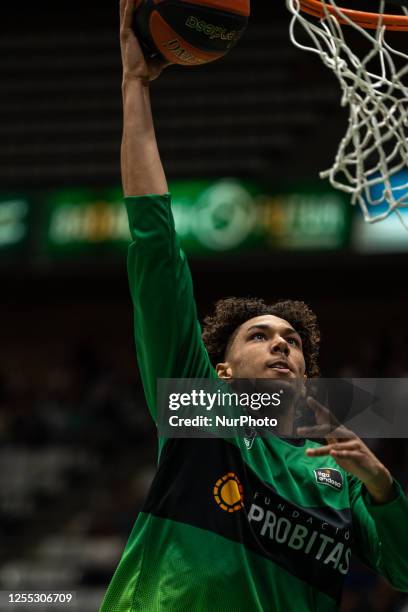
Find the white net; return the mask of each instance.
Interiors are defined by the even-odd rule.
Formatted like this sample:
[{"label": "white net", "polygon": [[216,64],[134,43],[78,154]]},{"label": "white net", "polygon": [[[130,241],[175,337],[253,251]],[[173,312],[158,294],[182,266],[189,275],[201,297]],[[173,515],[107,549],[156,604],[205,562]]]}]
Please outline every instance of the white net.
[{"label": "white net", "polygon": [[[408,185],[407,174],[401,171],[408,168],[408,55],[403,51],[391,46],[387,41],[390,33],[383,24],[384,2],[380,0],[379,9],[380,17],[376,28],[369,30],[364,29],[339,10],[334,0],[322,1],[323,17],[319,19],[302,11],[298,0],[286,0],[287,6],[293,16],[290,25],[290,38],[298,48],[318,54],[325,65],[334,72],[340,84],[342,92],[341,105],[348,108],[348,125],[346,133],[341,141],[332,167],[320,173],[321,178],[327,178],[334,187],[350,194],[352,204],[361,206],[366,221],[373,222],[384,219],[394,211],[408,230],[407,218],[402,215],[402,209],[408,206]],[[355,45],[355,31],[363,38],[362,44]],[[346,40],[351,27],[354,38],[353,45]],[[392,33],[393,36],[408,38],[406,31]],[[402,14],[408,17],[408,10],[401,5]]]}]

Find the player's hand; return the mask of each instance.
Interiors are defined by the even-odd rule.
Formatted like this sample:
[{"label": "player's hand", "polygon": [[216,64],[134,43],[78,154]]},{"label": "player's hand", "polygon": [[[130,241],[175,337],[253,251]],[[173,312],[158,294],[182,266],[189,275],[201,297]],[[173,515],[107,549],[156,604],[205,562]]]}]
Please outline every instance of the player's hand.
[{"label": "player's hand", "polygon": [[378,503],[385,503],[393,499],[393,480],[390,473],[363,441],[350,430],[339,424],[328,409],[309,396],[307,403],[314,412],[317,425],[308,427],[300,427],[297,431],[298,435],[310,437],[323,437],[327,440],[328,444],[315,449],[307,449],[306,454],[311,457],[320,457],[329,455],[334,458],[338,465],[361,480],[366,487],[371,497]]},{"label": "player's hand", "polygon": [[123,80],[128,80],[137,79],[148,82],[157,78],[165,67],[169,64],[163,60],[146,60],[143,53],[140,45],[132,29],[133,14],[135,6],[135,0],[120,0],[120,39],[123,73]]}]

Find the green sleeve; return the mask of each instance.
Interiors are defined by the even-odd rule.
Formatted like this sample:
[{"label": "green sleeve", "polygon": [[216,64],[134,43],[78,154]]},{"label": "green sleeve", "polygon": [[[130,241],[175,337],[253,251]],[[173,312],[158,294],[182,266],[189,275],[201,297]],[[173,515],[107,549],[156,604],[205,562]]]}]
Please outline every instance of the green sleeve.
[{"label": "green sleeve", "polygon": [[215,376],[201,337],[201,330],[198,322],[193,294],[191,275],[185,255],[180,247],[174,225],[170,194],[162,196],[155,195],[135,197],[129,197],[125,199],[132,239],[128,253],[128,275],[134,310],[134,326],[137,357],[146,398],[152,416],[156,419],[156,387],[158,378],[205,378]]},{"label": "green sleeve", "polygon": [[375,504],[372,500],[362,483],[355,477],[350,477],[350,485],[351,507],[353,515],[353,524],[356,552],[360,559],[375,571],[381,575],[396,589],[408,592],[408,500],[400,485],[394,480],[395,496],[392,501],[384,504]]}]

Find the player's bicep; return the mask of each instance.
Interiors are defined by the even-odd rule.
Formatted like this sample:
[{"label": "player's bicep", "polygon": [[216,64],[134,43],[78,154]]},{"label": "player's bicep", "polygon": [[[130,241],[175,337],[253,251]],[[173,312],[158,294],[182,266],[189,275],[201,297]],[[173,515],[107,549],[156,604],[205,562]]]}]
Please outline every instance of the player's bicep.
[{"label": "player's bicep", "polygon": [[[368,502],[365,498],[368,494],[356,478],[351,478],[351,495],[353,519],[353,529],[355,540],[355,551],[361,560],[379,574],[383,576],[394,588],[408,591],[408,557],[406,553],[406,545],[408,541],[406,526],[408,504],[402,498],[402,493],[398,488],[399,496],[395,501],[380,505],[369,511],[367,506]],[[377,518],[372,516],[373,511]]]},{"label": "player's bicep", "polygon": [[370,516],[361,496],[355,496],[352,507],[354,542],[354,551],[362,562],[375,571],[379,573],[381,564],[381,552],[379,539],[375,524],[371,516]]}]

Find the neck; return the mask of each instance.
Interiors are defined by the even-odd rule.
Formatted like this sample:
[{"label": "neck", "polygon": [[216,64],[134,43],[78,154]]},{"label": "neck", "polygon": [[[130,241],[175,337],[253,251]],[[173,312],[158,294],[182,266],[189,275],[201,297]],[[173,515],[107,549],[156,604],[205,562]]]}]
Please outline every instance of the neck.
[{"label": "neck", "polygon": [[286,437],[286,436],[291,437],[296,435],[295,426],[295,415],[296,415],[294,403],[292,401],[290,404],[284,407],[282,411],[276,417],[278,423],[277,428],[277,432],[279,436]]}]

